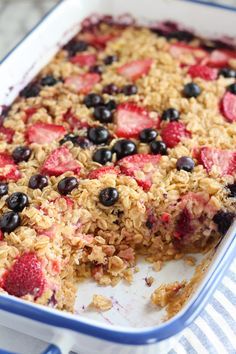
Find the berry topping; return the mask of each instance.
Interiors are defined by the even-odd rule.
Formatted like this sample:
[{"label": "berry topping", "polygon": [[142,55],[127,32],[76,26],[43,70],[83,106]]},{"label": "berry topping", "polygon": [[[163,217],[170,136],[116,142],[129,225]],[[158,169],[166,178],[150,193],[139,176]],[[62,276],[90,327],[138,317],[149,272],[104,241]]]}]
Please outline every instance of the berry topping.
[{"label": "berry topping", "polygon": [[147,128],[143,130],[139,133],[139,138],[141,142],[146,143],[148,143],[154,140],[158,136],[158,132],[154,129],[150,128]]},{"label": "berry topping", "polygon": [[234,94],[230,92],[226,92],[223,97],[221,101],[221,111],[224,116],[228,122],[235,122],[236,120],[236,94]]},{"label": "berry topping", "polygon": [[215,224],[216,224],[219,232],[222,236],[226,234],[226,233],[230,227],[234,219],[235,215],[235,214],[231,212],[228,212],[221,210],[214,215],[213,220]]},{"label": "berry topping", "polygon": [[230,184],[225,187],[227,188],[229,192],[228,196],[234,198],[236,198],[236,183],[232,184]]},{"label": "berry topping", "polygon": [[4,213],[0,218],[0,229],[4,232],[5,232],[9,233],[13,231],[19,226],[20,226],[21,220],[19,214],[13,211],[11,211]]},{"label": "berry topping", "polygon": [[234,70],[230,68],[223,68],[219,71],[219,75],[220,75],[226,78],[236,78],[236,70]]},{"label": "berry topping", "polygon": [[[156,169],[156,167],[161,157],[160,155],[138,154],[134,154],[136,155],[126,157],[122,159],[118,162],[118,164],[122,173],[128,176],[135,178],[137,182],[145,191],[149,190],[152,184],[152,176]],[[140,172],[143,172],[143,175],[140,176]]]},{"label": "berry topping", "polygon": [[207,147],[203,147],[200,151],[199,160],[203,165],[206,169],[209,174],[211,172],[213,168],[222,176],[227,175],[231,175],[235,173],[236,169],[236,152],[227,150],[222,150],[214,148]]},{"label": "berry topping", "polygon": [[77,174],[79,174],[81,167],[80,169],[80,164],[75,160],[67,147],[63,146],[51,152],[51,153],[44,162],[41,168],[42,175],[43,174],[45,174],[51,176],[58,176],[68,171],[71,171]]},{"label": "berry topping", "polygon": [[64,46],[64,49],[68,51],[70,57],[75,55],[77,52],[81,52],[86,51],[88,47],[88,43],[84,41],[80,40],[81,41],[77,41],[74,39],[72,39],[69,43]]},{"label": "berry topping", "polygon": [[184,30],[175,30],[177,31],[172,31],[166,35],[168,39],[174,39],[172,38],[179,40],[177,41],[185,42],[189,42],[193,40],[194,38],[194,34],[188,31]]},{"label": "berry topping", "polygon": [[235,95],[236,95],[236,83],[234,83],[232,84],[227,87],[227,91]]},{"label": "berry topping", "polygon": [[11,156],[4,152],[3,152],[1,153],[0,154],[0,181],[5,181],[9,180],[16,181],[20,178],[20,173],[17,166]]},{"label": "berry topping", "polygon": [[216,49],[211,52],[210,55],[203,60],[203,63],[211,67],[216,68],[223,68],[227,66],[228,66],[230,60],[236,58],[236,54],[234,51],[226,50],[222,50]]},{"label": "berry topping", "polygon": [[[2,126],[1,128],[0,126],[0,140],[2,140],[6,141],[8,143],[12,143],[13,137],[15,133],[15,131],[14,130],[10,128],[6,128]],[[4,138],[2,139],[1,139],[1,135]]]},{"label": "berry topping", "polygon": [[58,184],[58,190],[60,194],[65,195],[69,194],[74,189],[78,186],[78,180],[74,177],[64,177]]},{"label": "berry topping", "polygon": [[174,235],[175,238],[180,239],[184,238],[185,236],[189,235],[193,232],[193,228],[191,224],[191,215],[187,208],[184,208],[182,212],[181,212],[177,221],[176,228]]},{"label": "berry topping", "polygon": [[99,107],[95,107],[94,112],[94,117],[102,123],[104,123],[104,124],[112,122],[112,120],[113,116],[111,110],[110,110],[105,106],[97,106]]},{"label": "berry topping", "polygon": [[107,129],[102,126],[98,126],[96,127],[92,127],[88,129],[88,139],[93,142],[93,143],[97,145],[105,143],[107,143],[109,138],[109,133]]},{"label": "berry topping", "polygon": [[16,192],[12,194],[7,198],[6,203],[9,209],[11,209],[16,212],[21,212],[25,207],[29,205],[29,203],[28,196],[24,193],[20,192]]},{"label": "berry topping", "polygon": [[102,149],[99,149],[94,153],[92,158],[93,160],[94,161],[103,165],[104,165],[108,162],[111,162],[112,160],[112,153],[109,149],[105,148],[100,148]]},{"label": "berry topping", "polygon": [[103,87],[103,91],[101,91],[105,94],[114,95],[118,93],[119,93],[119,89],[115,84],[111,83],[112,84],[109,84]]},{"label": "berry topping", "polygon": [[137,86],[136,85],[128,84],[130,85],[126,85],[122,88],[122,92],[127,96],[129,96],[137,94],[138,90]]},{"label": "berry topping", "polygon": [[194,98],[198,97],[201,93],[201,90],[199,86],[195,83],[191,82],[192,83],[189,83],[184,86],[183,93],[186,98],[190,98],[194,97]]},{"label": "berry topping", "polygon": [[78,136],[72,133],[69,133],[65,135],[59,142],[60,145],[62,145],[70,141],[71,142],[74,144],[75,140],[79,137]]},{"label": "berry topping", "polygon": [[196,78],[198,77],[204,80],[209,81],[216,80],[218,75],[218,70],[214,68],[209,67],[204,65],[193,65],[189,67],[188,73],[192,78]]},{"label": "berry topping", "polygon": [[50,143],[55,140],[60,138],[65,135],[66,131],[64,127],[60,125],[51,124],[38,122],[28,127],[26,131],[26,136],[28,143],[46,144]]},{"label": "berry topping", "polygon": [[72,131],[77,130],[83,129],[84,128],[88,128],[89,125],[88,122],[80,120],[71,110],[70,107],[63,115],[63,119],[69,126]]},{"label": "berry topping", "polygon": [[117,105],[115,100],[109,100],[105,105],[108,110],[112,111],[116,109]]},{"label": "berry topping", "polygon": [[120,139],[122,140],[119,140],[113,145],[112,150],[115,154],[116,153],[117,160],[127,156],[136,154],[137,153],[137,149],[135,144],[133,141],[125,139]]},{"label": "berry topping", "polygon": [[116,188],[109,187],[104,189],[99,193],[99,199],[100,203],[104,205],[105,206],[111,206],[115,204],[118,200],[119,196],[119,194]]},{"label": "berry topping", "polygon": [[33,97],[37,97],[39,94],[41,89],[39,85],[36,83],[31,83],[25,87],[20,93],[20,97],[29,98]]},{"label": "berry topping", "polygon": [[41,190],[48,185],[48,178],[45,176],[40,174],[36,174],[36,175],[31,176],[29,180],[29,185],[28,183],[29,188],[34,189],[39,189]]},{"label": "berry topping", "polygon": [[109,55],[105,57],[104,60],[104,64],[106,65],[110,65],[114,62],[118,61],[118,57],[115,55]]},{"label": "berry topping", "polygon": [[5,182],[0,182],[0,197],[1,197],[7,194],[8,192],[8,184],[4,183]]},{"label": "berry topping", "polygon": [[19,146],[15,148],[12,153],[12,156],[15,162],[17,163],[25,161],[28,161],[31,155],[31,149],[27,146]]},{"label": "berry topping", "polygon": [[90,73],[96,73],[101,75],[103,72],[103,67],[100,65],[94,65],[90,67],[89,70]]},{"label": "berry topping", "polygon": [[198,63],[201,59],[207,56],[207,52],[203,50],[203,49],[199,47],[195,47],[180,42],[178,43],[171,44],[170,49],[169,51],[172,57],[181,61],[185,61],[184,58],[187,55],[192,55],[194,62],[194,63]]},{"label": "berry topping", "polygon": [[195,165],[194,161],[189,157],[184,156],[180,158],[177,161],[176,166],[177,170],[184,170],[188,172],[191,172],[193,169]]},{"label": "berry topping", "polygon": [[95,64],[97,59],[95,54],[78,54],[74,56],[70,59],[70,63],[77,64],[82,67],[85,66],[91,66]]},{"label": "berry topping", "polygon": [[9,271],[5,274],[3,285],[3,289],[10,294],[15,296],[20,297],[27,295],[33,295],[35,300],[42,295],[44,288],[44,283],[45,283],[43,274],[42,265],[36,254],[32,252],[28,252],[21,255],[15,262]]},{"label": "berry topping", "polygon": [[119,170],[116,168],[112,166],[106,166],[89,172],[88,177],[90,179],[98,179],[102,176],[106,174],[113,174],[117,175],[119,174]]},{"label": "berry topping", "polygon": [[167,155],[167,148],[166,144],[162,141],[152,141],[150,144],[150,148],[152,153],[154,154]]},{"label": "berry topping", "polygon": [[88,108],[95,107],[99,106],[104,104],[104,102],[103,98],[99,95],[95,93],[91,93],[86,96],[85,95],[84,102],[84,103]]},{"label": "berry topping", "polygon": [[166,125],[166,127],[162,130],[161,135],[163,140],[167,147],[172,148],[176,146],[182,139],[183,138],[187,138],[191,137],[191,136],[190,132],[186,129],[185,125],[181,122],[171,122]]},{"label": "berry topping", "polygon": [[153,59],[145,59],[141,60],[136,60],[123,65],[117,69],[117,72],[128,79],[135,81],[136,80],[145,75],[147,75],[151,67],[153,61],[151,60]]},{"label": "berry topping", "polygon": [[161,118],[161,120],[164,120],[175,121],[179,120],[180,114],[179,116],[179,111],[177,109],[173,108],[168,108],[170,109],[165,110],[162,115]]},{"label": "berry topping", "polygon": [[117,127],[115,132],[118,137],[138,137],[139,133],[144,129],[148,128],[152,128],[156,123],[150,116],[148,111],[143,107],[137,106],[136,103],[129,102],[118,105],[117,109],[116,120]]},{"label": "berry topping", "polygon": [[48,75],[48,76],[43,77],[40,82],[41,85],[44,86],[53,86],[57,84],[58,83],[58,79],[57,79],[53,76],[52,75]]},{"label": "berry topping", "polygon": [[87,138],[81,136],[77,136],[73,141],[73,143],[74,145],[79,147],[83,149],[86,149],[92,146],[91,140],[90,142]]},{"label": "berry topping", "polygon": [[100,75],[96,73],[86,73],[84,74],[73,76],[66,78],[65,83],[67,86],[71,87],[79,93],[84,94],[86,94],[93,89],[93,88],[100,80]]}]

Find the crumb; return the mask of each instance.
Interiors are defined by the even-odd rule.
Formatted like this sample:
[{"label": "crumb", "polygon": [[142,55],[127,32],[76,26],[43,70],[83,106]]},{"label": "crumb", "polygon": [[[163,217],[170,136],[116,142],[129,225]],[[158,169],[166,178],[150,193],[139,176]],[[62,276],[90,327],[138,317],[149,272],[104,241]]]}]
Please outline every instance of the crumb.
[{"label": "crumb", "polygon": [[150,277],[146,277],[145,280],[147,286],[150,287],[151,287],[154,281],[154,279],[151,275]]},{"label": "crumb", "polygon": [[111,299],[108,298],[102,295],[96,295],[96,293],[93,297],[92,301],[90,305],[90,307],[94,308],[100,311],[107,311],[111,309],[113,305]]}]

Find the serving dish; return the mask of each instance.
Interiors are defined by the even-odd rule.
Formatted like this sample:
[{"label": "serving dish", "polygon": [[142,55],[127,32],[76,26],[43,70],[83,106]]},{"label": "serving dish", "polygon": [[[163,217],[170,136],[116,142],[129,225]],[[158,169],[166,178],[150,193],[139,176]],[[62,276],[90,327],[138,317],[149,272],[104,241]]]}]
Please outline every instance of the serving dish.
[{"label": "serving dish", "polygon": [[[197,291],[186,306],[175,318],[157,327],[157,323],[161,318],[162,314],[150,314],[150,317],[145,314],[137,312],[136,308],[132,311],[129,303],[140,303],[140,297],[137,301],[137,294],[144,290],[135,281],[133,287],[128,289],[129,297],[125,300],[123,294],[128,292],[124,287],[114,288],[114,296],[121,301],[124,312],[119,315],[118,309],[111,313],[111,318],[103,318],[103,324],[101,314],[96,318],[88,319],[29,304],[8,296],[1,296],[0,302],[2,323],[18,330],[23,329],[24,332],[61,346],[63,352],[72,349],[90,353],[100,350],[109,353],[114,351],[131,353],[134,345],[137,353],[147,351],[155,353],[157,349],[164,353],[175,339],[170,337],[176,334],[191,322],[204,305],[220,278],[232,259],[235,248],[234,234],[236,229],[232,226],[215,254],[214,259]],[[102,1],[91,1],[89,6],[77,1],[68,0],[60,3],[31,35],[24,40],[2,63],[0,69],[2,80],[0,97],[2,104],[10,104],[17,94],[34,76],[43,65],[48,61],[58,48],[77,32],[79,22],[85,17],[93,12],[101,13],[121,14],[125,12],[133,13],[140,21],[169,19],[181,22],[200,32],[206,34],[223,35],[209,27],[208,15],[213,15],[217,22],[224,23],[224,34],[236,35],[233,26],[234,14],[226,10],[212,9],[181,1],[158,2],[158,11],[154,14],[153,7],[157,6],[151,0],[146,4],[145,15],[141,3],[137,7],[132,0],[125,3]],[[189,279],[192,275],[193,269],[185,267],[183,263],[179,262],[177,268],[175,264],[171,264],[159,277],[160,282],[165,279],[171,280],[171,275],[175,268],[175,274],[181,281],[181,275]],[[143,265],[138,276],[141,280],[150,271],[147,265]],[[82,302],[86,302],[86,294],[89,288],[87,283],[86,288],[80,288]],[[195,14],[196,21],[195,27],[189,14],[196,9],[200,10]],[[53,30],[61,17],[63,20],[58,31]],[[111,292],[111,289],[105,288],[102,292]],[[172,10],[174,5],[178,5],[174,13]],[[19,60],[23,55],[26,60]],[[14,316],[18,321],[12,322]],[[89,284],[92,292],[93,284]],[[113,326],[107,322],[112,321]],[[188,13],[188,17],[183,15]],[[82,304],[78,304],[79,309]],[[13,317],[9,317],[10,312]],[[128,315],[128,320],[124,320]],[[40,323],[44,323],[43,328]]]}]

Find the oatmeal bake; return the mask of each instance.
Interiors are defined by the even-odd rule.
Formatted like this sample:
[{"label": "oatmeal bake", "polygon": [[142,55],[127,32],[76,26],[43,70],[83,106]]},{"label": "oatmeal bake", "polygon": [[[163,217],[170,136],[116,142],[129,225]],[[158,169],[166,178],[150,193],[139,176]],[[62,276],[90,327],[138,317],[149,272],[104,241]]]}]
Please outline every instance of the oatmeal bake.
[{"label": "oatmeal bake", "polygon": [[[85,20],[81,30],[69,43],[65,45],[33,81],[24,88],[10,107],[2,107],[0,133],[0,291],[37,303],[72,312],[78,281],[89,276],[101,285],[116,285],[121,278],[131,281],[138,255],[144,255],[148,261],[159,265],[168,260],[181,258],[185,253],[207,250],[222,238],[231,224],[235,214],[236,183],[236,51],[229,44],[196,36],[189,31],[178,29],[175,24],[167,22],[153,28],[141,27],[131,21],[127,24],[114,22],[111,17],[106,16],[95,21]],[[174,284],[174,288],[161,288],[164,298],[154,293],[151,299],[158,304],[166,304],[169,294],[183,285]],[[111,305],[95,295],[94,302],[98,308],[100,299],[108,310]]]}]

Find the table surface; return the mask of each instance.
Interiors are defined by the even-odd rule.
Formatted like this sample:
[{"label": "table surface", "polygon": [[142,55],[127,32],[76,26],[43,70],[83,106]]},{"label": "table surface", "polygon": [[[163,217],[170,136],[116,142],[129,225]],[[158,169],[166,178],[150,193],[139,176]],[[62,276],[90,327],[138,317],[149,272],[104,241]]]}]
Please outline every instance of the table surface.
[{"label": "table surface", "polygon": [[[184,331],[181,339],[174,349],[169,354],[214,354],[218,353],[223,354],[236,354],[236,342],[229,342],[228,337],[230,331],[236,339],[236,321],[233,322],[229,320],[229,310],[226,295],[230,290],[230,299],[233,304],[231,315],[236,319],[236,260],[232,265],[227,275],[219,288],[216,292],[211,302],[206,308],[203,315],[188,329]],[[0,0],[0,58],[2,58],[42,16],[51,7],[58,1],[55,0]],[[2,348],[24,354],[34,354],[41,353],[45,348],[45,343],[41,341],[0,326],[0,349]],[[212,317],[217,322],[221,323],[223,327],[219,330],[214,328],[214,332],[211,331],[211,321]],[[216,1],[211,2],[220,2],[229,5],[236,5],[236,0]],[[199,329],[205,332],[199,334],[202,340],[199,342],[198,333]],[[223,300],[225,307],[220,309]],[[204,333],[209,335],[204,339]],[[221,336],[227,334],[226,338]],[[214,346],[213,342],[218,345]],[[217,338],[219,334],[221,338]]]}]

